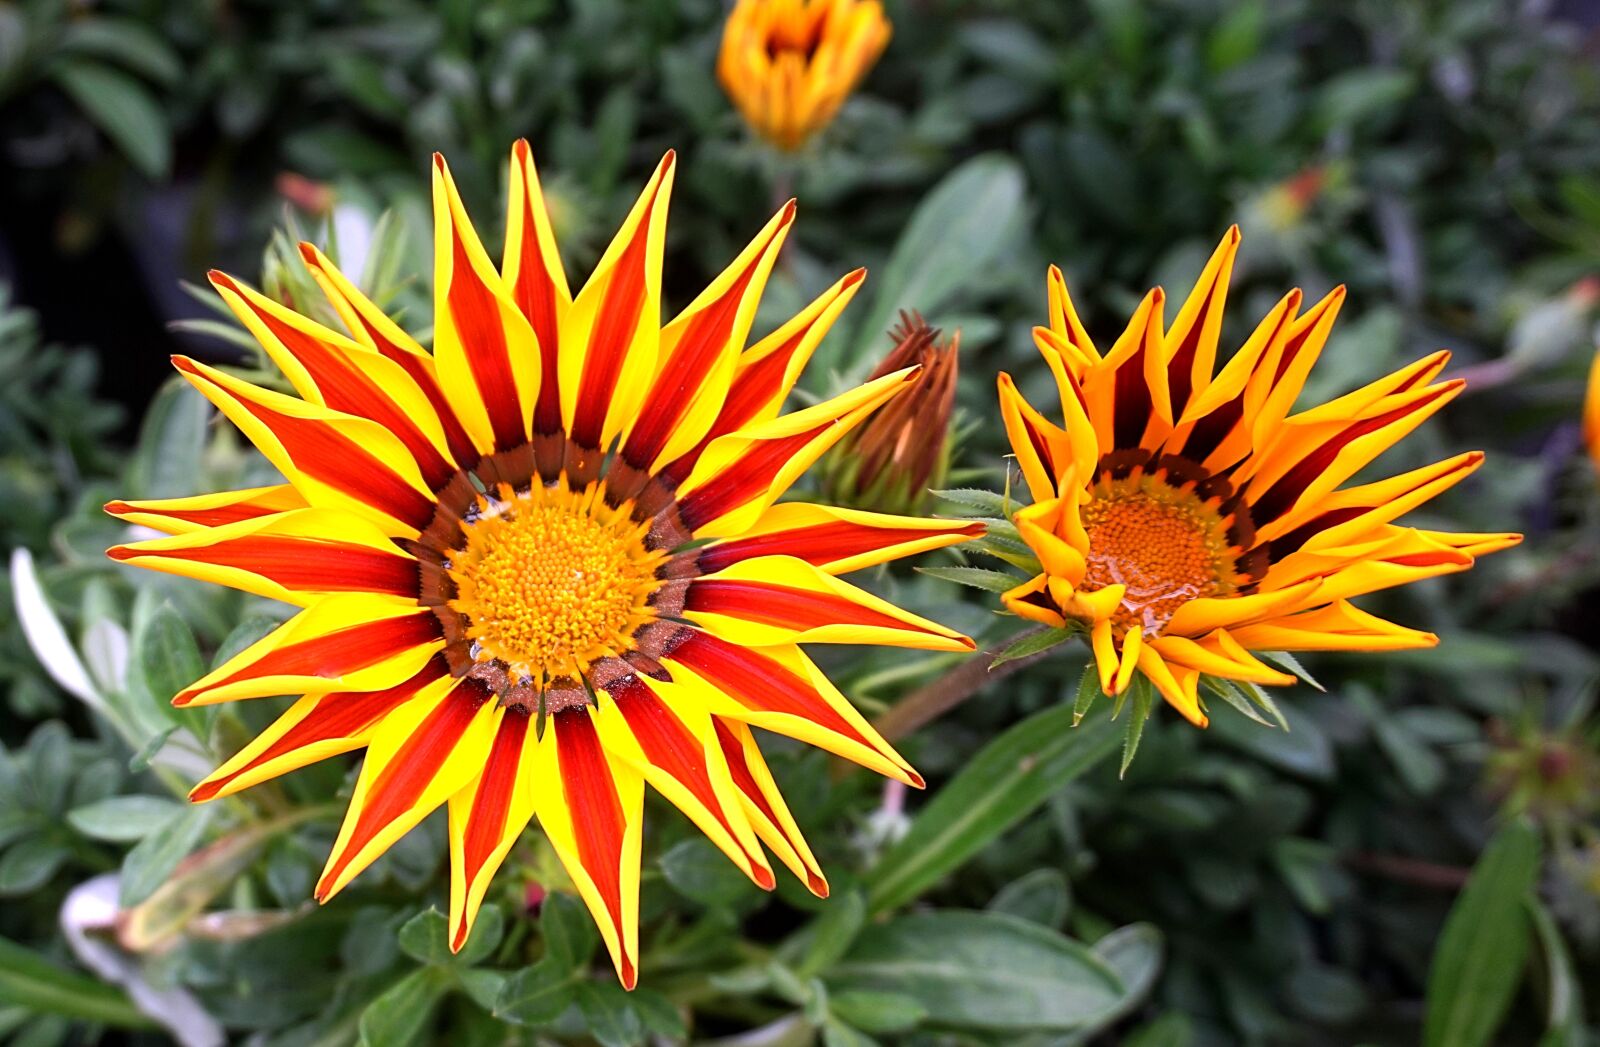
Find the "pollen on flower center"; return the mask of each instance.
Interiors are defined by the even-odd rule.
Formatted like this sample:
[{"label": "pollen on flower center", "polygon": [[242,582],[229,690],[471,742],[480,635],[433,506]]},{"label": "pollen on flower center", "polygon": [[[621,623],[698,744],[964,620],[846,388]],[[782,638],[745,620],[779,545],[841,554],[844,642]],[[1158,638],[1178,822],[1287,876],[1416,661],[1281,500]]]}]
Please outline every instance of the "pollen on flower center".
[{"label": "pollen on flower center", "polygon": [[1116,583],[1126,586],[1125,594],[1111,621],[1119,634],[1136,628],[1151,636],[1159,632],[1182,604],[1194,599],[1227,594],[1234,590],[1235,566],[1223,521],[1215,510],[1190,490],[1174,488],[1158,478],[1146,476],[1104,481],[1094,489],[1094,498],[1081,508],[1081,519],[1089,540],[1087,567],[1081,588],[1091,592]]},{"label": "pollen on flower center", "polygon": [[481,496],[464,524],[465,546],[450,557],[449,573],[457,591],[449,606],[465,616],[475,661],[500,663],[513,680],[524,679],[536,686],[551,678],[581,673],[591,661],[630,650],[634,631],[652,618],[648,599],[659,585],[655,572],[667,554],[645,548],[645,526],[633,521],[626,510],[608,507],[597,484],[582,493],[537,485],[520,493],[504,485],[491,495]]}]

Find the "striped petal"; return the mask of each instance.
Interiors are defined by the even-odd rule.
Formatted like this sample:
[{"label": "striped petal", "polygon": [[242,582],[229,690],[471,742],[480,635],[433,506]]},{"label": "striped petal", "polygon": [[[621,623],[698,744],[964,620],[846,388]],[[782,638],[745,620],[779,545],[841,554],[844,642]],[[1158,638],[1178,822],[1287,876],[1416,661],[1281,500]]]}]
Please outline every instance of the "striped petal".
[{"label": "striped petal", "polygon": [[761,888],[769,891],[776,885],[771,868],[746,817],[709,715],[690,700],[669,705],[635,677],[608,691],[613,701],[597,709],[593,718],[607,752],[630,762],[652,786],[688,817],[744,873]]},{"label": "striped petal", "polygon": [[734,718],[714,716],[712,720],[719,746],[750,823],[759,837],[816,897],[826,898],[830,892],[827,880],[788,808],[748,725]]},{"label": "striped petal", "polygon": [[669,461],[690,452],[710,430],[721,411],[770,270],[784,242],[796,211],[791,200],[718,278],[660,333],[660,365],[622,452],[623,459],[637,469],[652,471],[658,461]]},{"label": "striped petal", "polygon": [[957,543],[983,534],[983,524],[974,521],[938,520],[898,516],[798,502],[774,504],[737,537],[715,542],[697,552],[697,566],[702,573],[714,573],[753,557],[780,555],[798,558],[830,574],[841,574]]},{"label": "striped petal", "polygon": [[802,473],[846,433],[887,399],[905,390],[917,370],[909,368],[865,384],[824,402],[713,440],[677,494],[684,524],[698,537],[724,537],[742,532],[785,492]]},{"label": "striped petal", "polygon": [[541,374],[538,396],[532,419],[532,431],[536,434],[556,433],[562,429],[559,370],[558,363],[561,350],[560,330],[573,303],[530,148],[526,140],[518,140],[512,150],[506,236],[501,273],[515,303],[529,322],[539,346]]},{"label": "striped petal", "polygon": [[396,685],[416,673],[443,645],[436,617],[413,602],[364,594],[346,593],[323,598],[173,697],[174,705],[208,704],[245,698],[309,692],[378,690]]},{"label": "striped petal", "polygon": [[865,278],[865,269],[858,269],[842,278],[799,313],[740,356],[726,397],[713,425],[694,448],[664,468],[667,476],[680,480],[689,475],[712,440],[776,417],[814,350]]},{"label": "striped petal", "polygon": [[416,597],[420,573],[417,561],[403,552],[373,524],[351,514],[329,509],[300,509],[148,541],[112,547],[106,552],[113,560],[224,585],[300,606],[306,606],[319,596],[339,591]]},{"label": "striped petal", "polygon": [[541,825],[598,925],[624,988],[633,989],[637,980],[638,944],[637,938],[643,778],[628,762],[610,757],[602,745],[588,707],[553,714],[547,731],[555,738],[555,745],[541,748],[535,769],[535,786],[541,796],[560,797],[562,802],[540,803],[538,813]]},{"label": "striped petal", "polygon": [[352,511],[373,521],[391,535],[413,537],[434,515],[434,501],[413,459],[399,439],[375,423],[260,388],[184,357],[173,359],[186,378],[220,409],[313,505]]},{"label": "striped petal", "polygon": [[170,534],[182,534],[308,507],[304,497],[289,483],[176,498],[129,501],[117,500],[106,503],[104,509],[109,514],[133,524]]},{"label": "striped petal", "polygon": [[1234,639],[1244,647],[1255,650],[1306,651],[1382,651],[1434,647],[1438,642],[1437,635],[1403,627],[1362,611],[1345,601],[1338,601],[1328,606],[1230,630]]},{"label": "striped petal", "polygon": [[469,465],[477,458],[477,451],[440,387],[433,357],[363,293],[312,244],[300,243],[302,260],[353,337],[361,344],[377,352],[403,369],[425,396],[444,432],[451,458],[459,465]]},{"label": "striped petal", "polygon": [[1214,371],[1224,309],[1232,267],[1241,240],[1239,228],[1232,226],[1207,263],[1195,285],[1167,332],[1164,350],[1167,362],[1171,411],[1174,418],[1181,417],[1194,396],[1202,393],[1211,380]]},{"label": "striped petal", "polygon": [[670,683],[646,678],[647,685],[671,705],[676,690],[688,690],[687,700],[699,702],[714,715],[728,717],[818,746],[879,773],[921,789],[923,780],[877,733],[797,646],[783,646],[754,651],[698,630],[685,630],[661,660],[673,674]]},{"label": "striped petal", "polygon": [[385,717],[372,737],[347,813],[314,894],[319,902],[326,902],[417,824],[466,785],[485,763],[504,709],[477,681],[446,678],[428,687]]},{"label": "striped petal", "polygon": [[804,561],[788,556],[769,556],[745,560],[714,574],[698,578],[689,583],[683,616],[722,638],[746,646],[767,646],[800,642],[874,644],[934,650],[969,651],[975,646],[967,637],[903,610]]},{"label": "striped petal", "polygon": [[637,376],[655,374],[659,347],[660,275],[667,209],[675,168],[675,154],[669,150],[570,309],[562,325],[559,376],[561,403],[568,433],[579,448],[604,448],[632,425],[647,387]]},{"label": "striped petal", "polygon": [[447,674],[443,661],[434,657],[409,679],[395,686],[371,692],[312,694],[303,696],[240,751],[192,789],[189,798],[196,803],[224,797],[318,761],[367,746],[383,718]]},{"label": "striped petal", "polygon": [[417,464],[430,489],[442,487],[454,473],[441,424],[425,394],[401,365],[284,307],[222,273],[213,271],[209,278],[218,293],[269,354],[304,400],[342,413],[370,419],[398,437]]},{"label": "striped petal", "polygon": [[499,719],[482,765],[465,785],[449,798],[449,832],[451,857],[450,948],[458,953],[466,942],[492,878],[537,810],[536,767],[539,746],[554,746],[554,738],[547,733],[543,740],[537,738],[531,716],[518,708],[507,708]]},{"label": "striped petal", "polygon": [[1058,481],[1067,468],[1075,464],[1076,457],[1066,432],[1048,421],[1021,396],[1009,374],[1002,372],[998,377],[999,398],[1003,424],[1033,501],[1038,502],[1053,498],[1058,488]]},{"label": "striped petal", "polygon": [[541,370],[540,349],[529,322],[515,304],[472,227],[443,157],[435,153],[433,182],[435,290],[434,356],[441,387],[454,412],[482,453],[513,449],[528,441],[530,419],[538,396]]}]

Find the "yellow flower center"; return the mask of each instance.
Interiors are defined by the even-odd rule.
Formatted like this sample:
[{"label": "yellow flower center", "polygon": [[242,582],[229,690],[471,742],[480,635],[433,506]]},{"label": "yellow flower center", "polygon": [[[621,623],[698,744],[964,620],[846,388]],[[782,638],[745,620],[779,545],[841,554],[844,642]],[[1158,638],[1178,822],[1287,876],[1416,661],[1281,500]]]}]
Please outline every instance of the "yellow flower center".
[{"label": "yellow flower center", "polygon": [[503,484],[495,493],[480,497],[464,524],[465,546],[452,555],[448,569],[457,591],[449,606],[466,617],[475,661],[502,663],[510,679],[539,685],[549,678],[578,675],[593,661],[630,650],[634,631],[654,617],[648,600],[659,584],[655,574],[668,553],[648,550],[643,542],[649,526],[631,520],[627,503],[616,509],[605,504],[602,484],[593,484],[583,492],[539,485],[520,493]]},{"label": "yellow flower center", "polygon": [[1181,606],[1190,600],[1227,594],[1235,590],[1235,562],[1225,523],[1211,503],[1202,500],[1189,488],[1175,488],[1156,477],[1138,475],[1119,480],[1104,479],[1095,487],[1093,499],[1081,508],[1081,518],[1090,543],[1082,590],[1094,591],[1116,583],[1126,587],[1124,596],[1111,621],[1119,634],[1136,628],[1151,636],[1159,632]]}]

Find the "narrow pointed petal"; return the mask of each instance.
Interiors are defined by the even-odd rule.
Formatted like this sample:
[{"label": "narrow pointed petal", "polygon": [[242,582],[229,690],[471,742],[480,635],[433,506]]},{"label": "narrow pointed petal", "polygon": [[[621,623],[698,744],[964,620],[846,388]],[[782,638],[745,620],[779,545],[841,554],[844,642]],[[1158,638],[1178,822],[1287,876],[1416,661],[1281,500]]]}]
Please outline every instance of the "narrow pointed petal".
[{"label": "narrow pointed petal", "polygon": [[394,536],[413,537],[433,517],[434,501],[412,457],[398,438],[373,422],[266,390],[181,356],[173,360],[184,376],[215,404],[294,485],[312,505],[350,510],[366,517]]},{"label": "narrow pointed petal", "polygon": [[326,902],[416,825],[467,784],[483,767],[504,709],[475,681],[457,681],[446,677],[387,715],[377,728],[367,752],[347,813],[314,894],[319,902]]},{"label": "narrow pointed petal", "polygon": [[816,897],[826,898],[830,892],[827,880],[788,808],[748,725],[738,720],[725,717],[712,717],[716,735],[733,782],[739,793],[747,816],[757,835]]},{"label": "narrow pointed petal", "polygon": [[612,758],[604,749],[587,707],[553,714],[546,729],[556,742],[537,764],[536,787],[541,795],[560,798],[560,802],[541,803],[537,812],[542,826],[596,921],[624,988],[632,989],[637,981],[638,943],[638,900],[643,788],[643,777],[624,761]]},{"label": "narrow pointed petal", "polygon": [[865,270],[858,269],[842,278],[799,313],[739,357],[727,396],[712,426],[695,447],[668,465],[664,471],[670,477],[681,480],[689,475],[708,446],[717,438],[776,417],[810,356],[864,280]]},{"label": "narrow pointed petal", "polygon": [[477,458],[477,451],[440,387],[433,357],[363,293],[312,244],[300,243],[302,260],[354,338],[361,344],[377,352],[403,369],[425,396],[444,432],[451,459],[459,465],[468,466]]},{"label": "narrow pointed petal", "polygon": [[304,607],[322,595],[340,591],[415,597],[419,587],[418,561],[402,551],[374,525],[352,514],[326,509],[300,509],[108,549],[107,554],[116,561],[224,585]]},{"label": "narrow pointed petal", "polygon": [[668,202],[675,171],[675,155],[668,152],[567,314],[562,327],[559,378],[561,402],[567,430],[579,447],[604,449],[633,423],[647,387],[637,376],[655,374],[659,349],[660,275]]},{"label": "narrow pointed petal", "polygon": [[449,798],[449,829],[451,860],[450,948],[458,953],[465,943],[494,875],[536,812],[535,767],[537,745],[555,743],[548,735],[545,742],[538,741],[529,713],[509,707],[500,716],[481,768],[471,780]]},{"label": "narrow pointed petal", "polygon": [[1232,226],[1207,263],[1190,294],[1167,332],[1164,352],[1167,358],[1168,382],[1172,415],[1177,418],[1183,415],[1193,396],[1203,392],[1212,379],[1231,270],[1241,240],[1239,228]]},{"label": "narrow pointed petal", "polygon": [[811,464],[883,402],[905,390],[917,369],[909,368],[862,385],[828,401],[715,439],[699,459],[697,466],[679,490],[679,507],[685,525],[698,537],[722,537],[740,533],[778,499]]},{"label": "narrow pointed petal", "polygon": [[128,501],[115,499],[104,506],[105,512],[129,523],[176,535],[248,520],[258,520],[262,517],[308,507],[305,499],[289,484],[275,485],[177,498]]},{"label": "narrow pointed petal", "polygon": [[433,199],[435,234],[435,320],[434,353],[440,384],[457,417],[482,453],[512,449],[526,442],[540,384],[540,349],[527,318],[518,310],[472,226],[442,156],[434,154]]},{"label": "narrow pointed petal", "polygon": [[390,713],[419,694],[422,689],[446,677],[446,666],[436,657],[410,678],[392,687],[370,692],[309,694],[302,697],[267,728],[190,792],[190,801],[201,802],[223,797],[327,758],[367,746],[378,724]]},{"label": "narrow pointed petal", "polygon": [[611,689],[612,704],[599,708],[593,717],[607,751],[631,762],[657,791],[692,820],[711,841],[758,886],[769,891],[776,885],[772,871],[747,819],[709,716],[692,702],[679,702],[670,707],[637,678],[629,678],[625,685]]},{"label": "narrow pointed petal", "polygon": [[1138,663],[1140,671],[1147,677],[1166,701],[1182,715],[1197,727],[1203,728],[1208,725],[1208,718],[1200,706],[1198,695],[1198,682],[1200,674],[1192,669],[1170,667],[1153,647],[1145,646],[1139,649]]},{"label": "narrow pointed petal", "polygon": [[559,386],[560,329],[573,303],[528,141],[517,140],[512,151],[506,239],[501,270],[505,285],[535,334],[540,356],[541,378],[531,427],[535,434],[549,434],[562,430],[561,404]]},{"label": "narrow pointed petal", "polygon": [[1068,351],[1063,354],[1079,376],[1102,358],[1074,308],[1062,271],[1056,265],[1050,265],[1047,275],[1048,320],[1050,330],[1059,337],[1061,343]]},{"label": "narrow pointed petal", "polygon": [[208,704],[252,697],[322,691],[370,691],[395,686],[418,672],[443,645],[436,617],[411,601],[349,592],[323,598],[173,697],[174,705]]},{"label": "narrow pointed petal", "polygon": [[1065,431],[1051,423],[1027,403],[1015,386],[1009,374],[1003,372],[997,377],[1002,419],[1016,459],[1035,504],[1056,497],[1059,477],[1077,461]]},{"label": "narrow pointed petal", "polygon": [[771,269],[784,242],[796,210],[791,200],[715,281],[661,332],[660,367],[621,454],[634,467],[652,472],[657,463],[673,460],[691,451],[711,429],[723,407],[759,301]]},{"label": "narrow pointed petal", "polygon": [[769,556],[742,561],[715,574],[697,578],[689,584],[683,616],[720,637],[745,646],[767,646],[800,642],[869,644],[967,652],[975,647],[970,639],[902,609],[792,556]]},{"label": "narrow pointed petal", "polygon": [[[1236,645],[1225,646],[1220,639],[1197,641],[1186,637],[1171,635],[1155,637],[1150,644],[1158,655],[1170,665],[1186,667],[1210,675],[1271,685],[1289,686],[1297,682],[1294,676],[1268,667]],[[1225,637],[1230,635],[1220,629],[1215,637]]]},{"label": "narrow pointed petal", "polygon": [[209,274],[214,288],[268,353],[305,400],[343,413],[372,420],[397,437],[414,459],[431,490],[442,486],[456,470],[448,455],[444,430],[424,392],[399,364],[286,308],[220,272]]},{"label": "narrow pointed petal", "polygon": [[735,719],[821,747],[882,774],[921,788],[923,779],[889,746],[798,647],[790,646],[753,650],[696,630],[685,630],[662,659],[674,675],[670,683],[646,678],[647,685],[671,705],[675,689],[684,688],[711,713]]},{"label": "narrow pointed petal", "polygon": [[1230,630],[1235,640],[1247,648],[1255,650],[1310,651],[1377,651],[1436,647],[1439,638],[1433,634],[1402,627],[1362,611],[1345,601],[1339,601],[1331,605]]},{"label": "narrow pointed petal", "polygon": [[777,555],[794,556],[830,574],[842,574],[926,551],[955,544],[983,534],[984,526],[980,522],[912,518],[798,502],[773,504],[738,537],[715,542],[699,551],[696,564],[702,573],[711,574],[753,557]]}]

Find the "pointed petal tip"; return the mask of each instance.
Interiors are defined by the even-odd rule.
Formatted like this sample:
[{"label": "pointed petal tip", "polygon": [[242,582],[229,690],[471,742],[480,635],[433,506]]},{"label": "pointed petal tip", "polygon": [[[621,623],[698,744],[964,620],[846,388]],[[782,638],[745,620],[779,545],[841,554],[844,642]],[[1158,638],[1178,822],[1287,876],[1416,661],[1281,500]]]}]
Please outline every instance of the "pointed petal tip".
[{"label": "pointed petal tip", "polygon": [[312,268],[322,268],[321,253],[315,245],[305,241],[300,241],[297,246],[304,264]]},{"label": "pointed petal tip", "polygon": [[103,506],[103,511],[113,516],[120,516],[132,511],[132,507],[126,501],[118,499],[106,502]]},{"label": "pointed petal tip", "polygon": [[866,267],[860,267],[848,273],[841,281],[841,290],[851,288],[861,283],[866,278],[868,271]]},{"label": "pointed petal tip", "polygon": [[449,947],[452,954],[458,954],[464,946],[470,934],[471,926],[469,921],[462,919],[458,924],[451,936]]},{"label": "pointed petal tip", "polygon": [[125,545],[117,545],[111,547],[106,550],[106,555],[111,559],[120,562],[130,559],[137,554],[129,547]]},{"label": "pointed petal tip", "polygon": [[526,138],[519,138],[514,141],[512,148],[513,155],[520,163],[527,163],[531,158],[531,146]]},{"label": "pointed petal tip", "polygon": [[214,268],[208,270],[206,274],[208,281],[215,287],[238,291],[238,285],[235,279],[223,271]]},{"label": "pointed petal tip", "polygon": [[1243,238],[1238,223],[1232,223],[1224,235],[1223,242],[1233,246],[1237,246]]},{"label": "pointed petal tip", "polygon": [[776,887],[776,879],[771,869],[761,865],[752,865],[752,879],[762,890],[773,891]]},{"label": "pointed petal tip", "polygon": [[808,890],[815,896],[822,899],[829,898],[830,889],[826,878],[819,873],[813,872],[808,872],[806,883]]},{"label": "pointed petal tip", "polygon": [[190,790],[187,797],[190,802],[195,804],[204,803],[214,799],[218,796],[221,790],[221,783],[208,780],[198,784]]},{"label": "pointed petal tip", "polygon": [[628,991],[633,991],[637,984],[637,968],[631,959],[624,957],[618,970],[619,980],[623,988]]}]

